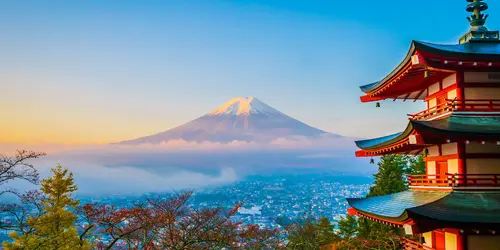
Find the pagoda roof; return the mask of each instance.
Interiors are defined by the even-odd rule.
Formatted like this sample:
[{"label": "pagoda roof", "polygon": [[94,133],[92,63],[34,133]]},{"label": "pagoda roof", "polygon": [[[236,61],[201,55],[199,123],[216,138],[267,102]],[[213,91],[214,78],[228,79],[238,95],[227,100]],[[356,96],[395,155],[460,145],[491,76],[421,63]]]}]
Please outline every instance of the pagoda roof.
[{"label": "pagoda roof", "polygon": [[365,198],[346,198],[349,205],[358,211],[371,215],[375,217],[396,222],[400,222],[408,220],[409,218],[407,210],[425,205],[446,197],[451,192],[435,191],[412,191],[410,190],[388,195]]},{"label": "pagoda roof", "polygon": [[[430,67],[425,67],[430,65],[425,60],[434,61],[432,60],[442,59],[462,61],[477,61],[500,62],[500,42],[496,41],[484,42],[473,42],[461,44],[446,45],[417,41],[412,41],[410,48],[402,62],[389,74],[381,80],[367,85],[360,86],[361,91],[368,95],[361,98],[362,102],[366,102],[391,98],[397,98],[407,93],[416,92],[421,89],[449,75],[451,71],[444,68],[441,71],[439,68],[445,65],[436,66],[433,62]],[[413,56],[419,56],[418,62],[412,62]],[[429,77],[425,78],[423,72],[427,70],[429,73]],[[422,93],[412,97],[418,99],[424,95]]]},{"label": "pagoda roof", "polygon": [[461,137],[466,139],[489,140],[496,140],[500,139],[500,116],[487,116],[465,115],[452,115],[444,119],[428,121],[419,121],[415,120],[410,122],[412,127],[422,133],[429,132],[436,135],[452,138]]},{"label": "pagoda roof", "polygon": [[500,224],[500,192],[463,192],[455,191],[451,192],[439,191],[413,191],[411,190],[383,196],[364,198],[348,198],[347,201],[352,208],[366,216],[379,219],[397,224],[413,221],[417,223],[420,219],[429,220],[434,220],[443,223],[448,223],[456,225],[461,224],[484,224],[489,225],[496,224]]},{"label": "pagoda roof", "polygon": [[[414,150],[418,147],[422,147],[427,144],[431,144],[448,140],[469,140],[496,141],[500,140],[500,116],[485,116],[452,114],[452,115],[442,119],[429,121],[417,120],[410,120],[405,131],[382,137],[365,140],[355,141],[356,145],[363,150],[356,152],[356,156],[372,156],[379,155],[383,152],[390,152],[395,153],[403,151],[409,151]],[[410,135],[416,135],[421,136],[422,140],[411,143],[409,139]]]}]

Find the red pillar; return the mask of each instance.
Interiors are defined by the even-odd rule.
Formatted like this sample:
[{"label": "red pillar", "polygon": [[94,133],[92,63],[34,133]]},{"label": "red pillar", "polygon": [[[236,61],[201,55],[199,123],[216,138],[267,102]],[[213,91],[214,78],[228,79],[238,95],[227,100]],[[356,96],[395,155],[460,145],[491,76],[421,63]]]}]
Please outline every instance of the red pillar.
[{"label": "red pillar", "polygon": [[459,110],[466,107],[463,106],[464,103],[465,93],[463,86],[464,86],[464,72],[462,71],[457,71],[456,77],[457,89],[456,88],[457,96],[458,104],[459,104],[458,108]]},{"label": "red pillar", "polygon": [[467,235],[464,234],[459,232],[457,236],[457,250],[466,250],[468,249],[467,242]]},{"label": "red pillar", "polygon": [[459,179],[458,184],[461,185],[467,184],[467,180],[466,175],[467,174],[466,167],[466,159],[465,154],[466,156],[466,146],[465,142],[457,142],[458,164],[458,173]]}]

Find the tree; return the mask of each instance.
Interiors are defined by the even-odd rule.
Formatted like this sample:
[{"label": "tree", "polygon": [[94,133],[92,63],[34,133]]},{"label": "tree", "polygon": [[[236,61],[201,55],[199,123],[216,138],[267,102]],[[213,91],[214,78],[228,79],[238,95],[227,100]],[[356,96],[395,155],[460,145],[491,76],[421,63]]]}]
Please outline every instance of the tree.
[{"label": "tree", "polygon": [[[7,183],[9,181],[16,179],[22,179],[34,184],[38,184],[39,178],[38,172],[34,166],[27,161],[29,160],[38,158],[45,155],[44,153],[22,150],[18,150],[14,156],[8,156],[0,154],[0,186]],[[0,190],[0,195],[6,192],[12,192],[12,190]]]},{"label": "tree", "polygon": [[401,155],[383,155],[378,163],[379,171],[374,175],[375,179],[374,184],[370,189],[369,193],[367,197],[379,196],[384,195],[400,192],[409,189],[406,180],[406,175],[409,171],[410,167],[409,162],[410,157]]},{"label": "tree", "polygon": [[317,239],[320,246],[323,246],[339,240],[339,237],[333,232],[333,228],[334,228],[330,221],[327,217],[321,217],[316,226],[317,230]]},{"label": "tree", "polygon": [[291,225],[287,228],[289,236],[288,237],[289,242],[287,245],[287,249],[308,250],[314,250],[340,240],[340,237],[333,232],[333,226],[327,217],[321,217],[318,221],[314,221],[309,219],[304,220],[302,223],[300,221]]},{"label": "tree", "polygon": [[77,190],[72,173],[58,165],[57,167],[52,169],[53,176],[47,178],[42,181],[41,190],[44,196],[41,200],[40,206],[42,215],[28,218],[27,223],[31,230],[22,234],[14,232],[9,235],[15,242],[4,242],[3,246],[7,249],[38,249],[42,250],[47,249],[58,249],[62,250],[67,249],[90,249],[91,245],[79,235],[74,225],[77,218],[73,211],[78,205],[78,201],[72,198],[73,192]]},{"label": "tree", "polygon": [[409,174],[414,174],[416,175],[421,174],[425,174],[426,172],[426,165],[424,160],[424,156],[425,155],[421,154],[416,157],[410,157],[409,161],[410,167],[408,175]]},{"label": "tree", "polygon": [[[364,218],[356,218],[348,216],[339,222],[339,235],[343,240],[336,245],[337,249],[399,249],[401,245],[402,230],[400,229],[379,223],[370,221]],[[408,190],[408,184],[406,178],[407,174],[421,174],[425,173],[425,164],[422,154],[416,157],[399,155],[386,155],[381,157],[378,163],[379,170],[374,176],[375,178],[374,185],[371,187],[367,197],[386,195],[403,191]]]},{"label": "tree", "polygon": [[[155,200],[147,200],[145,204],[137,204],[130,208],[122,208],[101,204],[86,204],[79,209],[81,213],[88,223],[86,230],[92,230],[93,241],[102,249],[110,249],[119,244],[125,245],[129,249],[218,249],[226,247],[233,249],[277,249],[282,245],[277,230],[261,229],[256,225],[248,225],[244,226],[239,222],[234,222],[230,219],[238,210],[241,204],[237,204],[231,209],[227,210],[219,207],[213,208],[203,208],[199,209],[190,207],[186,204],[193,192],[185,191],[165,199]],[[108,237],[112,239],[110,243],[105,244],[102,239]]]}]

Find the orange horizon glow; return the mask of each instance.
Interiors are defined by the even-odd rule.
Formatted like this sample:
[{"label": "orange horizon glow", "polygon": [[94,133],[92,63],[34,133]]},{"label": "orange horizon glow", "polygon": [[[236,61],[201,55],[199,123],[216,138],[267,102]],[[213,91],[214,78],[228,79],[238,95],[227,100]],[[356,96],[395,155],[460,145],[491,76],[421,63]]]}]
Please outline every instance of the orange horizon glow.
[{"label": "orange horizon glow", "polygon": [[99,122],[101,124],[95,124],[89,127],[89,123],[52,121],[47,119],[34,122],[27,117],[25,120],[8,120],[2,124],[2,128],[0,131],[0,144],[18,144],[29,145],[52,144],[56,144],[72,146],[94,144],[105,144],[133,139],[164,131],[165,129],[158,128],[154,129],[146,124],[133,124],[129,123],[124,126],[122,121],[111,120]]}]

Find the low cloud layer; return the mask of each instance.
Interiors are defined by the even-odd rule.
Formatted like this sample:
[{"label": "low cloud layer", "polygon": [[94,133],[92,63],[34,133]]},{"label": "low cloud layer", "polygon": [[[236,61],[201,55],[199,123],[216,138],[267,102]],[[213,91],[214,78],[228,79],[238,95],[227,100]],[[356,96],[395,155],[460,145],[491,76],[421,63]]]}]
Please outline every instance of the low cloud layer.
[{"label": "low cloud layer", "polygon": [[[17,149],[25,149],[45,152],[49,154],[35,162],[43,177],[50,173],[50,168],[60,163],[73,172],[81,194],[117,194],[155,192],[169,192],[182,189],[195,189],[229,184],[251,175],[282,174],[295,174],[303,172],[343,173],[365,174],[371,170],[359,167],[366,164],[354,158],[354,144],[350,138],[320,138],[315,141],[304,138],[277,139],[270,144],[259,144],[236,141],[227,144],[217,143],[195,143],[179,140],[157,145],[145,144],[133,146],[119,145],[80,145],[76,146],[58,145],[28,145],[0,144],[0,153],[11,154]],[[14,182],[9,185],[22,189],[31,188],[26,183]]]}]

